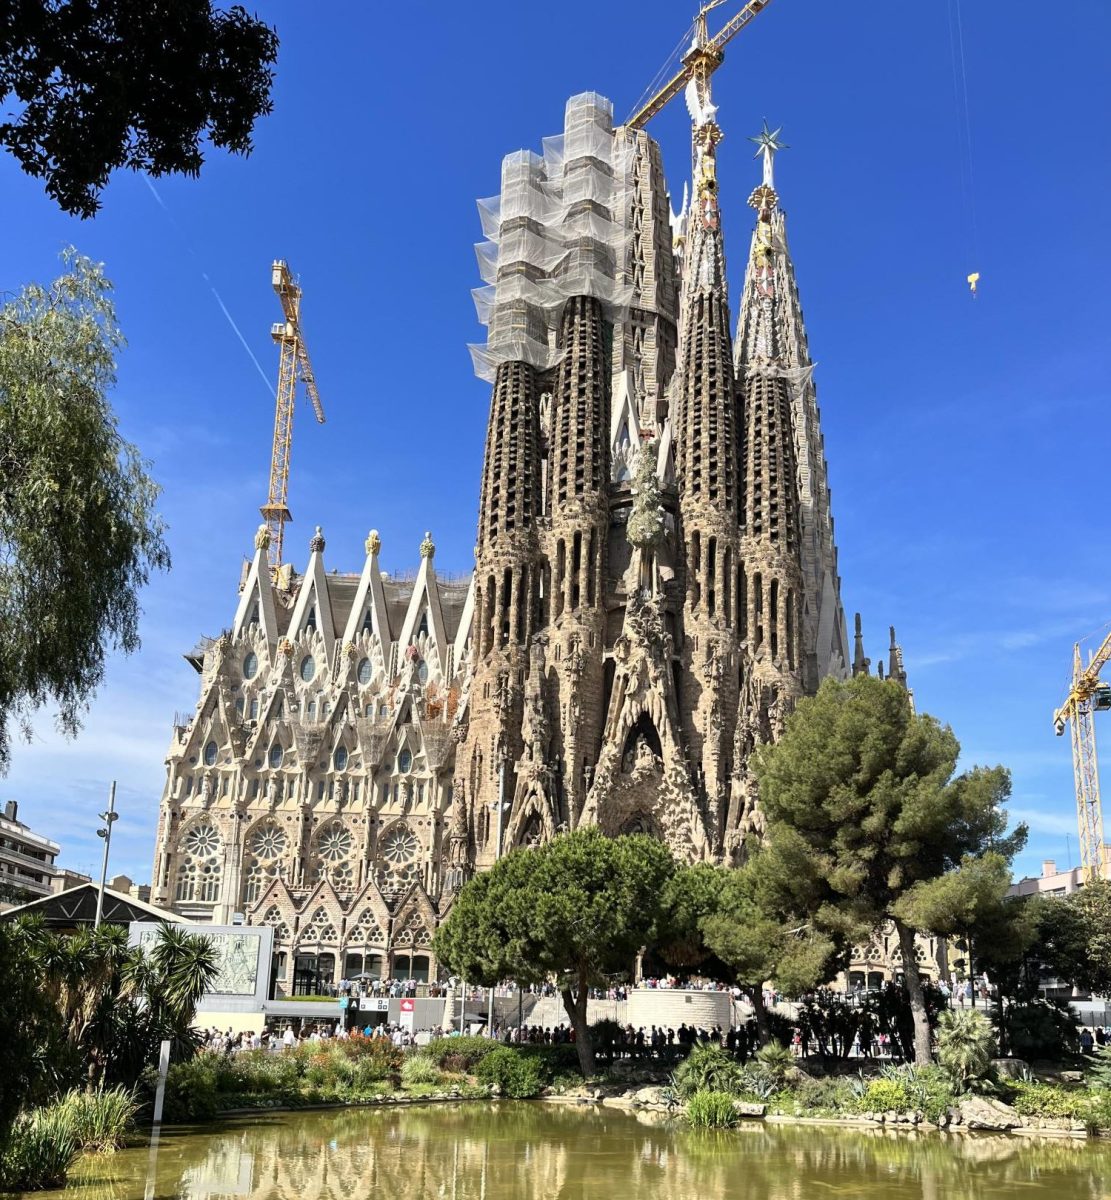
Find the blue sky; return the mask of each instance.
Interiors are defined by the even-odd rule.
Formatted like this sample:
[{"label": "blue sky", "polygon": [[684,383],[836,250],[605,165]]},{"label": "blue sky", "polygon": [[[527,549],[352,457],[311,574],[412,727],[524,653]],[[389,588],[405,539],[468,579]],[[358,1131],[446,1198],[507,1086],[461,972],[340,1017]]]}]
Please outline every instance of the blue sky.
[{"label": "blue sky", "polygon": [[[777,0],[731,46],[714,86],[725,134],[718,161],[734,296],[740,285],[751,215],[744,201],[759,175],[747,138],[767,116],[793,148],[776,162],[822,404],[846,611],[862,610],[872,659],[884,652],[887,624],[896,624],[919,706],[955,727],[968,764],[1004,762],[1014,773],[1013,811],[1033,826],[1019,872],[1078,855],[1068,742],[1053,737],[1050,714],[1065,691],[1073,640],[1100,633],[1111,619],[1105,478],[1109,459],[1108,223],[1111,5],[1082,0],[1047,8],[1033,0],[961,0],[972,156],[961,154],[947,0]],[[481,237],[474,199],[497,191],[500,156],[560,130],[565,97],[590,88],[613,97],[619,117],[628,112],[693,17],[693,5],[673,0],[537,4],[305,5],[283,0],[257,5],[282,36],[273,115],[261,123],[249,160],[213,153],[199,181],[117,176],[93,222],[64,218],[10,160],[0,160],[5,239],[0,290],[54,274],[66,243],[107,264],[127,338],[115,400],[126,435],[144,450],[161,485],[174,567],[144,593],[143,650],[113,663],[80,737],[66,743],[43,716],[32,745],[18,745],[0,797],[19,799],[23,818],[61,842],[67,866],[99,869],[96,817],[113,776],[121,786],[113,868],[147,880],[172,715],[195,706],[197,679],[180,654],[228,624],[266,486],[273,398],[216,300],[218,294],[270,380],[276,372],[269,262],[287,257],[306,288],[303,315],[328,423],[317,427],[306,404],[298,412],[286,557],[303,566],[313,524],[324,526],[329,567],[358,570],[367,528],[382,531],[384,568],[414,567],[423,530],[434,532],[440,571],[470,569],[488,389],[472,375],[465,343],[482,338],[468,290],[479,283],[472,246]],[[681,102],[653,122],[676,195],[690,162]],[[975,224],[961,182],[972,168]],[[980,298],[971,300],[964,279],[981,271]]]}]

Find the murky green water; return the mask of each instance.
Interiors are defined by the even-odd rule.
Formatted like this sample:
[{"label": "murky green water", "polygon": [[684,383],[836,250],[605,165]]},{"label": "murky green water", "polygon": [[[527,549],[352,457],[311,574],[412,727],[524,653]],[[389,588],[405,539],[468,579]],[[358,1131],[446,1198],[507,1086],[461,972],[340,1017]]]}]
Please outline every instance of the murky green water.
[{"label": "murky green water", "polygon": [[274,1116],[195,1130],[167,1129],[154,1153],[143,1148],[85,1161],[64,1193],[37,1193],[74,1200],[154,1200],[160,1198],[250,1197],[259,1200],[404,1200],[427,1197],[448,1200],[651,1200],[666,1197],[670,1200],[810,1200],[824,1197],[961,1200],[1108,1200],[1111,1196],[1111,1143],[899,1134],[850,1130],[753,1125],[722,1133],[696,1132],[653,1115],[522,1103],[500,1105],[432,1105],[400,1109],[357,1109]]}]

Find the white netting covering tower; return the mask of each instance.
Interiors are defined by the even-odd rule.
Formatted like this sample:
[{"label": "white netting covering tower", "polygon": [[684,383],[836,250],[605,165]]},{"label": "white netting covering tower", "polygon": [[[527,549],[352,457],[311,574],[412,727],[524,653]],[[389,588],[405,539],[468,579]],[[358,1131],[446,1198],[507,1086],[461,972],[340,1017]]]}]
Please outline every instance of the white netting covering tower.
[{"label": "white netting covering tower", "polygon": [[611,101],[589,91],[571,98],[566,105],[564,134],[543,139],[543,156],[521,150],[503,158],[500,195],[478,202],[485,241],[476,246],[480,275],[486,285],[473,291],[479,321],[488,328],[487,343],[469,346],[477,376],[492,383],[499,363],[521,360],[544,370],[556,364],[561,354],[553,342],[561,308],[568,297],[590,295],[604,301],[610,319],[617,320],[633,294],[626,270],[626,219],[633,161],[633,146],[614,140]]}]

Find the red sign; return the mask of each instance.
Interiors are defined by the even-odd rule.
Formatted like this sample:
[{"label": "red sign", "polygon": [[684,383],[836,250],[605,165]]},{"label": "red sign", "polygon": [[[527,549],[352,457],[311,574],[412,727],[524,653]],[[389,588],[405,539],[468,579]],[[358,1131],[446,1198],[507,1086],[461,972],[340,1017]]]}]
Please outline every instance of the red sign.
[{"label": "red sign", "polygon": [[411,1013],[415,1011],[415,1001],[409,997],[408,999],[402,998],[400,1004],[400,1011],[404,1013]]}]

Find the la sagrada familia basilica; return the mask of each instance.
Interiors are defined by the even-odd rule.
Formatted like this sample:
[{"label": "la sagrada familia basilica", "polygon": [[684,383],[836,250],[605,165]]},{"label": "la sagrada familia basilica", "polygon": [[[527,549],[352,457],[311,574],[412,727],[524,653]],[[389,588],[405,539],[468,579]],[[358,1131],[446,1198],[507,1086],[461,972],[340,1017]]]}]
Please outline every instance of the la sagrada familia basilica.
[{"label": "la sagrada familia basilica", "polygon": [[[157,834],[152,900],[193,918],[274,925],[281,987],[303,991],[357,972],[424,979],[437,972],[430,939],[461,884],[511,849],[591,824],[612,835],[638,830],[662,838],[680,859],[736,862],[762,821],[748,762],[754,748],[777,737],[793,704],[827,677],[868,670],[858,634],[850,657],[813,372],[773,164],[780,141],[766,128],[757,140],[764,164],[749,199],[752,233],[735,325],[727,291],[723,222],[742,219],[720,196],[715,169],[721,133],[708,93],[689,96],[696,152],[691,196],[674,213],[657,143],[642,130],[613,127],[611,103],[592,92],[568,100],[563,133],[502,161],[500,194],[482,202],[477,305],[488,340],[471,349],[477,373],[492,386],[472,576],[438,578],[433,540],[425,535],[415,576],[389,577],[379,567],[380,537],[370,532],[360,573],[329,573],[318,528],[303,573],[270,571],[265,527],[259,533],[230,628],[190,656],[201,678],[197,711],[173,730]],[[893,636],[889,672],[906,680]]]}]

